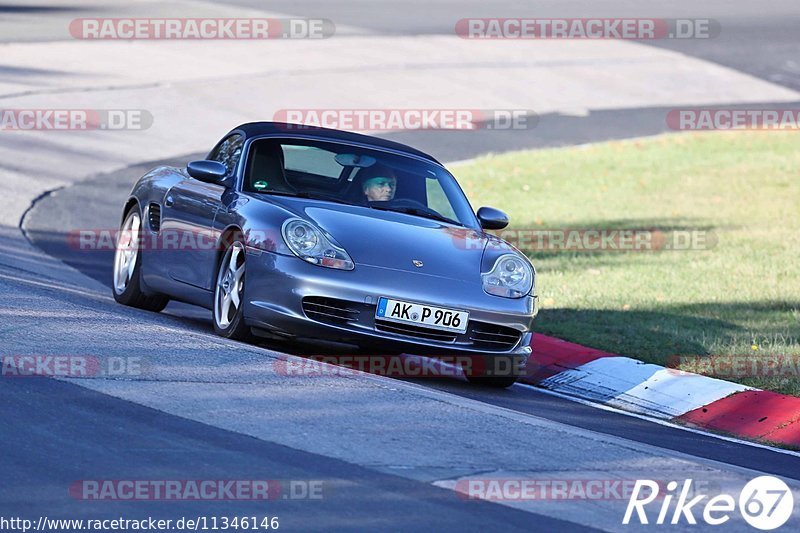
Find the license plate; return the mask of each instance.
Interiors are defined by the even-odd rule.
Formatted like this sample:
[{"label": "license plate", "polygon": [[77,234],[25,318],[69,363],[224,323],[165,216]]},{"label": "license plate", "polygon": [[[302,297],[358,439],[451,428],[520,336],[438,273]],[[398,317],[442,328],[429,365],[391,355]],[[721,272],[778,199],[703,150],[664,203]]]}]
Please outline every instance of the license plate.
[{"label": "license plate", "polygon": [[466,332],[469,318],[469,312],[431,306],[422,304],[401,301],[380,297],[375,317],[390,321],[419,325],[442,330],[462,333]]}]

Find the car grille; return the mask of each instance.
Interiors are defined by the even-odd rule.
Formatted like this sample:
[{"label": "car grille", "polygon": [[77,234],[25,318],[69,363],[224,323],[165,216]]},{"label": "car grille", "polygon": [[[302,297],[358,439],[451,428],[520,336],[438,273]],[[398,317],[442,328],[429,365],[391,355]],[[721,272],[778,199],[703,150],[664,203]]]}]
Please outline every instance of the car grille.
[{"label": "car grille", "polygon": [[472,324],[472,328],[469,339],[477,346],[484,347],[491,350],[503,351],[512,349],[519,341],[521,333],[514,329],[496,325],[476,322]]},{"label": "car grille", "polygon": [[421,327],[412,325],[376,320],[375,323],[375,329],[381,331],[404,335],[441,342],[454,342],[457,338],[457,334],[431,328]]},{"label": "car grille", "polygon": [[322,322],[338,324],[357,321],[360,313],[351,302],[331,298],[317,297],[305,297],[302,302],[303,311],[308,318]]}]

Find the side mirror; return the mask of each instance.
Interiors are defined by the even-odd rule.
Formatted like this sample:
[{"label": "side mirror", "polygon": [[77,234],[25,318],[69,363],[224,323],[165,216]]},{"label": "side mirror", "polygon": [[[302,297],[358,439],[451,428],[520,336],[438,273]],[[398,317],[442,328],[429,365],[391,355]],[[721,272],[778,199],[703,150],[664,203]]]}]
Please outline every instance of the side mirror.
[{"label": "side mirror", "polygon": [[227,169],[225,165],[217,161],[203,160],[190,162],[187,166],[187,171],[190,176],[203,182],[223,185],[227,175]]},{"label": "side mirror", "polygon": [[508,216],[503,212],[491,207],[481,207],[477,212],[477,216],[482,228],[489,230],[497,230],[502,229],[508,226],[509,222]]}]

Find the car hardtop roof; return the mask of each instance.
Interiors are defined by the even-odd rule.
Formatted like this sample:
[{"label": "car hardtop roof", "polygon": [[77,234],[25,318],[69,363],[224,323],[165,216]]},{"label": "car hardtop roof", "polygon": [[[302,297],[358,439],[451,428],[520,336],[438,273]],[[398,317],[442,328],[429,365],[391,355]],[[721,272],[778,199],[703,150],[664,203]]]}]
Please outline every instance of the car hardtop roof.
[{"label": "car hardtop roof", "polygon": [[246,138],[250,138],[268,134],[279,133],[310,135],[323,140],[336,140],[360,143],[407,153],[420,157],[441,165],[435,158],[419,150],[403,144],[374,136],[339,130],[313,126],[275,122],[251,122],[239,126],[230,132],[241,131],[245,134]]}]

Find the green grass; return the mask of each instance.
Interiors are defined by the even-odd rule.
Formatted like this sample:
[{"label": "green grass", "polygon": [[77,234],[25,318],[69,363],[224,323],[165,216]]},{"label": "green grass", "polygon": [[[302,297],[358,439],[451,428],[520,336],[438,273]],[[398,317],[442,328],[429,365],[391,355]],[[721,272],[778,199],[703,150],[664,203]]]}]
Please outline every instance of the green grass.
[{"label": "green grass", "polygon": [[[661,365],[674,355],[777,356],[800,356],[800,132],[723,132],[675,135],[570,148],[513,153],[484,157],[453,169],[474,206],[491,205],[509,212],[512,228],[541,229],[657,229],[664,232],[689,230],[711,232],[717,245],[705,250],[667,251],[556,251],[526,250],[537,269],[541,310],[534,328],[539,332]],[[800,396],[800,374],[779,376],[737,379],[746,384]]]}]

